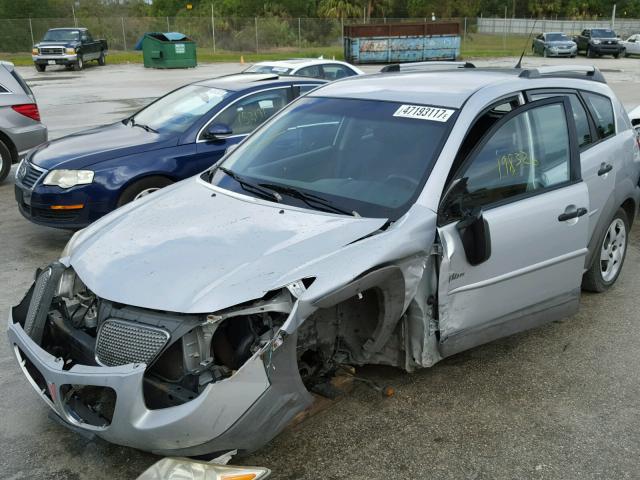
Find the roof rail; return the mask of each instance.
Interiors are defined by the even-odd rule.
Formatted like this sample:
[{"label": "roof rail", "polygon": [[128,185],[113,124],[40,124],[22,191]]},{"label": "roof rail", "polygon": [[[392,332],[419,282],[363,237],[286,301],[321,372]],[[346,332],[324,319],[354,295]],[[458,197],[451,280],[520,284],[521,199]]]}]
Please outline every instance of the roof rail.
[{"label": "roof rail", "polygon": [[4,67],[11,72],[12,71],[14,70],[14,65],[13,63],[8,61],[4,61],[0,60],[0,66],[2,66]]},{"label": "roof rail", "polygon": [[525,69],[522,70],[519,75],[520,78],[534,78],[551,77],[582,78],[602,83],[607,83],[606,80],[599,69],[595,66],[583,65],[574,65],[570,66],[548,66],[535,68]]},{"label": "roof rail", "polygon": [[409,71],[429,70],[434,67],[437,69],[441,69],[443,67],[447,67],[455,69],[462,68],[475,68],[475,65],[469,62],[455,61],[425,61],[423,62],[399,63],[387,65],[381,69],[382,73],[392,72]]}]

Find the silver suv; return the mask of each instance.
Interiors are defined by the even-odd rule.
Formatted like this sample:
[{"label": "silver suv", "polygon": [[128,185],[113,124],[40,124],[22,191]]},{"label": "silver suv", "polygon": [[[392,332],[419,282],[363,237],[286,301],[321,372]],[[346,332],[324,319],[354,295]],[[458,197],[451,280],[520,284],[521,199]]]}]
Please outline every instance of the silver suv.
[{"label": "silver suv", "polygon": [[26,153],[30,149],[46,141],[47,137],[47,129],[40,121],[40,115],[33,93],[26,83],[14,68],[13,63],[0,61],[0,182],[4,180],[8,174],[13,163],[17,163]]},{"label": "silver suv", "polygon": [[450,65],[423,70],[355,77],[322,86],[288,106],[206,172],[127,205],[74,235],[58,260],[41,271],[23,301],[9,314],[9,338],[20,366],[40,396],[66,423],[116,443],[168,455],[197,455],[231,449],[252,450],[262,446],[313,401],[309,390],[318,391],[340,365],[386,364],[412,371],[474,346],[575,313],[582,288],[602,293],[615,283],[624,262],[629,230],[639,202],[640,150],[628,116],[596,68],[484,70]]}]

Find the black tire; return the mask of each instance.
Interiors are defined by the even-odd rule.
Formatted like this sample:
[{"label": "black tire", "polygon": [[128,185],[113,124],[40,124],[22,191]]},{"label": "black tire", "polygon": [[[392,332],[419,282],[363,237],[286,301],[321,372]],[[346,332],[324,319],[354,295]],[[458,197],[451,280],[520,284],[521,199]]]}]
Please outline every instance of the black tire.
[{"label": "black tire", "polygon": [[39,72],[45,72],[46,68],[46,65],[44,64],[39,64],[37,63],[33,65],[35,65],[35,69]]},{"label": "black tire", "polygon": [[104,51],[101,51],[100,55],[98,59],[98,64],[101,66],[105,66],[106,64],[106,57]]},{"label": "black tire", "polygon": [[[582,288],[587,291],[598,293],[605,292],[615,284],[622,270],[628,247],[629,231],[629,222],[625,209],[619,208],[609,223],[605,231],[597,243],[595,256],[589,269],[583,276],[582,284]],[[601,256],[601,252],[605,243],[609,236],[609,229],[619,220],[621,220],[625,230],[625,235],[624,250],[621,258],[618,263],[618,267],[614,276],[606,281],[603,277]]]},{"label": "black tire", "polygon": [[586,54],[587,57],[590,58],[594,58],[595,56],[594,52],[592,51],[590,47],[587,47]]},{"label": "black tire", "polygon": [[542,56],[546,58],[547,57],[548,57],[547,49],[545,47],[543,50]]},{"label": "black tire", "polygon": [[0,182],[4,181],[10,172],[11,166],[13,162],[13,158],[9,149],[1,140],[0,143]]},{"label": "black tire", "polygon": [[616,59],[618,59],[620,56],[620,54],[618,53],[614,54],[613,53],[613,57]]},{"label": "black tire", "polygon": [[76,71],[81,71],[84,67],[84,63],[83,58],[81,54],[78,54],[77,59],[77,60],[73,65],[73,69]]},{"label": "black tire", "polygon": [[173,183],[174,182],[165,177],[157,176],[149,176],[151,177],[146,177],[139,180],[126,187],[120,196],[117,205],[119,207],[124,205],[132,201],[145,190],[163,188]]}]

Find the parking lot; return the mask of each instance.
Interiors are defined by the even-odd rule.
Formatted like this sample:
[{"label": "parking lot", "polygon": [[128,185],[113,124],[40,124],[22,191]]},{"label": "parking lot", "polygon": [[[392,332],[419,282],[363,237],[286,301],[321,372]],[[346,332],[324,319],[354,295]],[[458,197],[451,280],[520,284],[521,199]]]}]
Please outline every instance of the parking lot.
[{"label": "parking lot", "polygon": [[[262,450],[234,462],[270,467],[278,479],[381,479],[385,478],[490,479],[611,479],[638,478],[640,451],[640,341],[638,293],[640,289],[640,230],[636,224],[631,235],[625,268],[616,286],[605,295],[583,294],[581,311],[572,318],[456,355],[432,368],[409,374],[391,368],[367,367],[361,373],[396,388],[396,396],[386,399],[363,384],[357,384],[354,391],[329,409],[284,432]],[[24,379],[6,342],[0,342],[1,436],[0,479],[133,479],[159,457],[74,434],[48,417],[49,411]],[[159,95],[190,81],[241,71],[241,64],[208,64],[192,70],[148,70],[139,65],[92,66],[81,73],[55,69],[40,74],[31,68],[18,68],[35,93],[51,139],[120,119]],[[57,257],[72,233],[35,226],[20,217],[13,196],[13,172],[0,188],[0,309],[3,313],[18,301],[33,279],[34,270]],[[640,59],[585,59],[525,59],[525,65],[595,62],[628,109],[640,104]],[[517,59],[482,60],[478,65],[514,65]],[[378,71],[379,67],[365,66],[367,72]]]}]

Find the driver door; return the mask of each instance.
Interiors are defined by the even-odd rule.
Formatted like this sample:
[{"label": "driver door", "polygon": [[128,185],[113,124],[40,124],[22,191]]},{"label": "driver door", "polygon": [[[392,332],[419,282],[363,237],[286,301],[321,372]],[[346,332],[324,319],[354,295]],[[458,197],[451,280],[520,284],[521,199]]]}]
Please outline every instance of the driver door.
[{"label": "driver door", "polygon": [[[239,143],[249,134],[291,101],[293,93],[291,87],[280,87],[253,92],[230,104],[212,118],[198,135],[196,146],[196,153],[192,159],[194,174],[206,169],[217,162],[222,157],[229,146]],[[219,124],[227,126],[232,133],[224,138],[210,139],[205,138],[205,132],[209,126]]]},{"label": "driver door", "polygon": [[452,177],[454,181],[441,204],[438,232],[443,252],[440,267],[438,305],[441,353],[446,356],[572,313],[577,310],[588,239],[589,199],[587,188],[580,178],[580,168],[575,129],[569,101],[558,96],[524,105],[507,114],[492,127],[473,149]]}]

